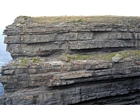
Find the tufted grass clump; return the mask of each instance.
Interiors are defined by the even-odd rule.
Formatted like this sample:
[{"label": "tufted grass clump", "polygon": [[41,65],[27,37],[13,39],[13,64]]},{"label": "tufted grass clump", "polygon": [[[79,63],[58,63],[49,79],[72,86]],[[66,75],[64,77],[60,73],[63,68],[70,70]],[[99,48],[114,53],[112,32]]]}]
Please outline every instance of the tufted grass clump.
[{"label": "tufted grass clump", "polygon": [[39,63],[40,61],[40,59],[36,57],[35,57],[31,59],[33,63]]},{"label": "tufted grass clump", "polygon": [[25,66],[30,64],[34,64],[43,63],[49,60],[47,58],[35,57],[21,57],[17,59],[13,62],[14,67],[15,66]]},{"label": "tufted grass clump", "polygon": [[28,64],[29,63],[29,59],[25,57],[26,58],[20,58],[19,61],[19,65],[23,65],[23,66]]}]

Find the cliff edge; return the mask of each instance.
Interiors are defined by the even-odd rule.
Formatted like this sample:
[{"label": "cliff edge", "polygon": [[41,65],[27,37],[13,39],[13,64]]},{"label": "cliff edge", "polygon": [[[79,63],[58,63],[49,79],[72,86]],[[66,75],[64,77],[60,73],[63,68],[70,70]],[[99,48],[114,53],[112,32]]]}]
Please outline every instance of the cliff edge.
[{"label": "cliff edge", "polygon": [[73,105],[131,105],[140,105],[140,53],[139,49],[140,45],[139,41],[140,39],[140,17],[95,16],[85,17],[66,17],[34,17],[20,16],[15,19],[14,23],[6,27],[4,34],[8,36],[5,38],[5,42],[7,45],[7,51],[10,52],[13,59],[10,63],[2,67],[2,78],[1,82],[3,83],[6,93],[0,97],[0,104],[3,105]]}]

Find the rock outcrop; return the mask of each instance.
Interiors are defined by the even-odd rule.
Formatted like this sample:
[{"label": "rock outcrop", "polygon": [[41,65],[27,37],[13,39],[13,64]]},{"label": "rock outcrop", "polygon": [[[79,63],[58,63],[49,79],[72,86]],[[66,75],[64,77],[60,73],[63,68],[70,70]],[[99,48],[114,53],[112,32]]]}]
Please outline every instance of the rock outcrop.
[{"label": "rock outcrop", "polygon": [[8,35],[5,39],[5,43],[7,44],[7,51],[10,52],[13,59],[10,63],[2,68],[2,75],[1,82],[3,83],[5,90],[5,94],[0,97],[0,104],[3,105],[73,105],[140,105],[140,53],[139,49],[140,31],[140,18],[138,17],[91,17],[31,17],[21,16],[16,18],[13,24],[6,27],[4,34]]}]

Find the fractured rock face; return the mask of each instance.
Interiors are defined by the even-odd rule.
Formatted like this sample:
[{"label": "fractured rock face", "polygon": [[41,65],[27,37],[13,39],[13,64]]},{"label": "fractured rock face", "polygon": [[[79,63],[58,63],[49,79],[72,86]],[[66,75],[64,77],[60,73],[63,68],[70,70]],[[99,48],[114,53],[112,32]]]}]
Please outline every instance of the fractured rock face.
[{"label": "fractured rock face", "polygon": [[[140,22],[140,18],[134,17],[87,17],[67,17],[65,20],[64,17],[57,17],[57,20],[53,17],[39,17],[41,18],[25,17],[24,16],[16,18],[13,24],[8,26],[7,27],[4,32],[7,36],[5,39],[5,43],[7,44],[7,51],[9,51],[14,59],[7,65],[2,67],[2,75],[1,82],[3,83],[5,90],[5,94],[0,97],[0,104],[3,105],[68,105],[94,105],[92,104],[101,105],[129,105],[131,104],[136,105],[140,105],[140,62],[139,39],[139,25],[137,26],[134,21]],[[124,20],[129,20],[127,22]]]},{"label": "fractured rock face", "polygon": [[[59,24],[59,22],[53,24],[49,23],[47,24],[48,20],[47,20],[43,18],[46,23],[39,23],[39,19],[38,21],[37,18],[25,17],[18,17],[13,24],[7,27],[4,32],[7,36],[5,39],[5,43],[8,44],[7,49],[11,54],[13,58],[21,57],[25,56],[32,57],[39,56],[43,56],[56,55],[56,52],[63,53],[75,53],[75,51],[82,51],[81,53],[89,49],[93,51],[94,53],[98,49],[109,51],[111,50],[111,51],[126,49],[138,48],[139,46],[138,39],[139,41],[139,29],[135,24],[135,30],[130,27],[131,23],[127,23],[128,27],[125,22],[117,19],[112,17],[114,21],[114,23],[107,23],[105,19],[103,23],[98,23],[94,21],[94,17],[89,18],[90,22],[91,23],[86,23],[86,19],[85,17],[85,22],[81,22],[77,23],[69,22],[66,21],[65,24]],[[123,24],[117,24],[115,23],[115,19],[119,22]],[[137,20],[137,18],[133,18],[135,19]],[[132,22],[135,20],[131,20]]]}]

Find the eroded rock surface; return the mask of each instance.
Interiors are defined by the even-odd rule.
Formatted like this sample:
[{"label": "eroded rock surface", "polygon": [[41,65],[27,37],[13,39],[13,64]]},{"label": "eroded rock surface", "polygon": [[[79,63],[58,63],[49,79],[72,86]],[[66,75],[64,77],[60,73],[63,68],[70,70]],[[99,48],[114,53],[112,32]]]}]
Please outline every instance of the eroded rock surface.
[{"label": "eroded rock surface", "polygon": [[[7,36],[5,39],[5,43],[7,44],[7,51],[9,51],[14,59],[14,60],[2,68],[2,77],[1,82],[3,83],[6,93],[0,97],[0,104],[3,105],[68,105],[129,105],[140,105],[140,52],[139,50],[140,28],[139,29],[140,18],[136,17],[39,17],[34,18],[32,17],[23,17],[23,16],[15,19],[14,23],[6,28],[4,32]],[[120,58],[113,60],[118,54]]]}]

